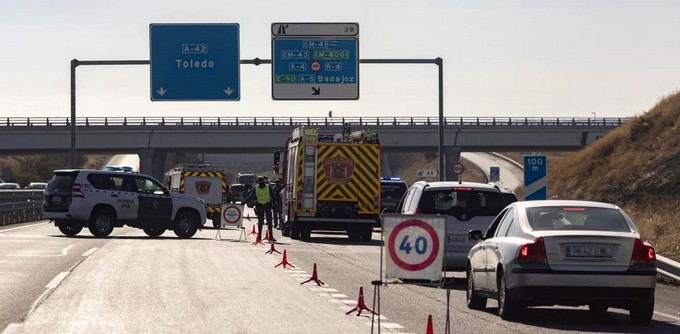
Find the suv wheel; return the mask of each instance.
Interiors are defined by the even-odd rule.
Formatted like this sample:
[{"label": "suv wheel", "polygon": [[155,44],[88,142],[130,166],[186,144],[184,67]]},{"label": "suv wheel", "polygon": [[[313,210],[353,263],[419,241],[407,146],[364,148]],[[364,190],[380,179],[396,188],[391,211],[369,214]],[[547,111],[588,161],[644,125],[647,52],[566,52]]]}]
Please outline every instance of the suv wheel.
[{"label": "suv wheel", "polygon": [[176,218],[175,223],[175,227],[174,231],[176,235],[180,238],[191,238],[197,231],[197,227],[199,223],[198,218],[193,214],[189,212],[181,212]]},{"label": "suv wheel", "polygon": [[153,237],[153,238],[158,237],[164,233],[166,229],[157,224],[153,224],[149,226],[144,228],[143,230],[148,236]]},{"label": "suv wheel", "polygon": [[76,235],[82,231],[82,226],[74,223],[61,223],[58,227],[61,232],[65,235],[71,237]]},{"label": "suv wheel", "polygon": [[113,231],[115,219],[114,215],[111,210],[105,209],[97,209],[92,215],[90,219],[89,226],[89,230],[95,237],[100,238],[104,238],[111,234],[112,230]]}]

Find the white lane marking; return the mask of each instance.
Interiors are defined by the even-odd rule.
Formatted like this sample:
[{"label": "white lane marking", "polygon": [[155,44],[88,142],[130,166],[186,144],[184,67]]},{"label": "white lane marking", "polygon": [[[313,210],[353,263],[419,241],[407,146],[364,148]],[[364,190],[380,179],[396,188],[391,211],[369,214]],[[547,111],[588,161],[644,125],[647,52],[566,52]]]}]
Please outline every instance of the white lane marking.
[{"label": "white lane marking", "polygon": [[8,325],[2,333],[3,334],[7,334],[18,333],[21,328],[21,324],[16,323],[12,323]]},{"label": "white lane marking", "polygon": [[64,256],[68,255],[68,250],[76,246],[74,245],[69,245],[69,246],[61,250],[62,255]]},{"label": "white lane marking", "polygon": [[57,287],[70,272],[61,272],[56,276],[47,284],[46,288],[49,289],[53,289]]},{"label": "white lane marking", "polygon": [[40,222],[33,224],[17,227],[0,230],[0,233],[3,233],[16,230],[32,227],[42,224],[49,224],[49,221],[45,222]]},{"label": "white lane marking", "polygon": [[90,256],[92,254],[97,250],[98,250],[98,247],[93,247],[95,248],[92,248],[81,255],[81,256],[86,257]]},{"label": "white lane marking", "polygon": [[654,311],[654,315],[655,314],[672,319],[680,322],[680,317],[675,316],[668,314],[656,311]]},{"label": "white lane marking", "polygon": [[340,293],[336,294],[331,294],[333,297],[338,298],[348,298],[348,296],[344,294],[339,294]]}]

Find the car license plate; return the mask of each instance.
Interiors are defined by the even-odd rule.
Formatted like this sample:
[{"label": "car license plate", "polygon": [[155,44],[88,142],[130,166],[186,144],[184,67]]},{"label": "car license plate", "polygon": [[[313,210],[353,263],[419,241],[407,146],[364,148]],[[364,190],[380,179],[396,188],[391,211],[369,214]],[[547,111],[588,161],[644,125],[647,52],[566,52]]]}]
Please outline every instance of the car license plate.
[{"label": "car license plate", "polygon": [[57,197],[59,196],[55,197],[52,197],[51,202],[55,204],[60,204],[61,202],[61,197]]},{"label": "car license plate", "polygon": [[566,245],[566,258],[612,258],[612,247],[608,245]]},{"label": "car license plate", "polygon": [[451,234],[453,235],[449,235],[448,238],[449,243],[464,243],[468,242],[468,235],[466,234]]}]

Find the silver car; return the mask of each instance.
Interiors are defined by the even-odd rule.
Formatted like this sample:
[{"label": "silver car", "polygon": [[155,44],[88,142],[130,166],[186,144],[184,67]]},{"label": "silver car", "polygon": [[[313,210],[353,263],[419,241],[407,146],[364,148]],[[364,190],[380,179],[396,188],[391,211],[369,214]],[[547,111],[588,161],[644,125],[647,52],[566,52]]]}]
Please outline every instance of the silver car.
[{"label": "silver car", "polygon": [[617,206],[605,203],[585,201],[546,200],[516,202],[505,208],[496,218],[484,234],[479,230],[469,231],[470,238],[480,240],[469,251],[467,267],[467,306],[472,309],[485,309],[487,298],[498,299],[498,314],[504,319],[512,319],[526,306],[549,306],[553,305],[576,306],[587,305],[592,312],[604,314],[609,307],[629,310],[631,319],[639,324],[651,321],[654,309],[654,295],[656,280],[655,252],[651,245],[644,242],[630,217]]}]

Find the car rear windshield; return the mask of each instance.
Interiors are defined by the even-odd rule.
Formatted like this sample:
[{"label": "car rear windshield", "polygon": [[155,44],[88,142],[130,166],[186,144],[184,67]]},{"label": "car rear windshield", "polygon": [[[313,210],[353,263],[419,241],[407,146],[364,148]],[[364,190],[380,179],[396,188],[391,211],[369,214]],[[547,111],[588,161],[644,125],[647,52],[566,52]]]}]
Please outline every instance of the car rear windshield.
[{"label": "car rear windshield", "polygon": [[501,193],[497,191],[491,191],[476,189],[468,187],[460,187],[449,189],[426,189],[421,196],[419,203],[419,209],[422,214],[444,214],[458,217],[465,216],[469,217],[476,216],[496,216],[505,206],[505,201]]},{"label": "car rear windshield", "polygon": [[71,191],[72,187],[76,174],[66,173],[62,174],[55,174],[48,184],[45,190],[52,191]]},{"label": "car rear windshield", "polygon": [[627,222],[619,210],[613,209],[589,207],[536,207],[534,208],[527,208],[527,214],[531,227],[535,230],[589,230],[619,232],[630,232],[631,230]]},{"label": "car rear windshield", "polygon": [[387,198],[388,197],[394,199],[401,199],[407,189],[406,183],[381,183],[381,197]]}]

